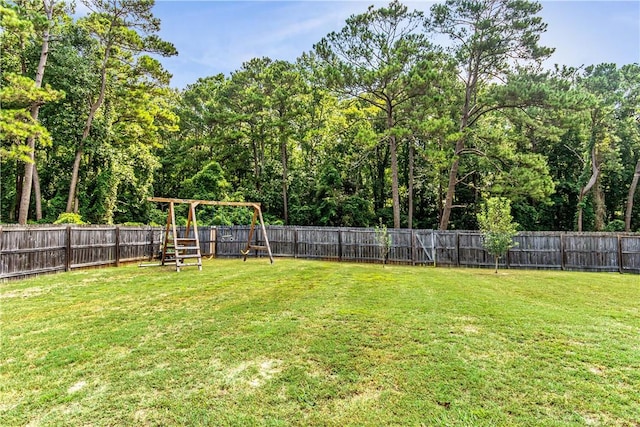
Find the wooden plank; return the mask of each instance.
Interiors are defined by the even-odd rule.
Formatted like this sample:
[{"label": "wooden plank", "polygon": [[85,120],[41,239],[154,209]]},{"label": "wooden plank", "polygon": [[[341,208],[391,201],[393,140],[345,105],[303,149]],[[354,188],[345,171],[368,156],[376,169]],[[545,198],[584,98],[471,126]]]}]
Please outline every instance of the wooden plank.
[{"label": "wooden plank", "polygon": [[195,206],[200,205],[223,206],[248,207],[258,208],[262,205],[257,202],[236,202],[214,201],[207,200],[187,199],[172,198],[156,197],[150,197],[146,200],[154,202],[163,203],[194,204]]},{"label": "wooden plank", "polygon": [[243,253],[243,261],[247,261],[246,260],[251,248],[250,247],[252,243],[251,240],[253,239],[255,230],[255,226],[258,215],[259,210],[255,208],[254,207],[254,211],[250,228],[245,249],[242,253]]},{"label": "wooden plank", "polygon": [[269,242],[261,210],[259,205],[253,208],[258,212],[258,214],[265,244],[270,259],[270,263],[273,265],[274,261]]},{"label": "wooden plank", "polygon": [[561,270],[565,270],[566,268],[566,261],[565,248],[565,244],[564,233],[560,233],[560,248],[561,266]]},{"label": "wooden plank", "polygon": [[618,270],[620,274],[624,274],[624,266],[622,246],[621,236],[619,234],[617,237],[618,257],[618,265],[619,269]]},{"label": "wooden plank", "polygon": [[67,226],[66,231],[66,249],[65,270],[67,272],[71,270],[71,264],[72,252],[71,243],[72,245],[71,238],[72,234],[71,233],[71,226]]},{"label": "wooden plank", "polygon": [[27,277],[36,276],[42,274],[64,271],[65,267],[50,267],[46,268],[42,268],[34,270],[23,271],[19,271],[8,273],[1,273],[0,278],[5,279],[10,279],[22,277]]},{"label": "wooden plank", "polygon": [[10,251],[4,251],[1,253],[10,254],[24,254],[44,252],[55,250],[66,250],[66,245],[62,246],[56,246],[36,248],[31,248],[13,249]]}]

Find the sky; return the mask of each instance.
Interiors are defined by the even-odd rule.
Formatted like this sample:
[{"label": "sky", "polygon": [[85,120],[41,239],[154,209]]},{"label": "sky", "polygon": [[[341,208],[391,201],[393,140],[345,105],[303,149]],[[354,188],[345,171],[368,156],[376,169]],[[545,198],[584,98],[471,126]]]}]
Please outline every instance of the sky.
[{"label": "sky", "polygon": [[[241,68],[243,63],[253,58],[260,57],[293,61],[303,53],[308,51],[328,33],[340,30],[349,16],[365,12],[369,5],[385,6],[389,3],[359,0],[255,1],[236,1],[202,0],[198,1],[156,0],[153,14],[161,20],[161,37],[175,45],[179,53],[176,57],[161,59],[164,66],[173,76],[171,87],[182,89],[201,78],[221,73],[227,75]],[[547,32],[541,36],[541,44],[557,49],[546,65],[560,64],[578,67],[606,62],[612,62],[621,65],[640,62],[640,0],[616,1],[572,1],[548,0],[541,2],[543,9],[540,14],[548,26]],[[433,1],[404,1],[410,9],[420,9],[427,13]]]}]

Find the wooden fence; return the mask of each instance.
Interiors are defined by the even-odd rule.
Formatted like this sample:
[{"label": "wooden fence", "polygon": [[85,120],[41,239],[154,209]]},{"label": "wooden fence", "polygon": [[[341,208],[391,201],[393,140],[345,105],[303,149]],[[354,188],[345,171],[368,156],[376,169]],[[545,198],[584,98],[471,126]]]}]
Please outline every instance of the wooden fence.
[{"label": "wooden fence", "polygon": [[[0,279],[28,276],[51,272],[98,266],[115,265],[122,263],[157,258],[163,237],[163,228],[154,227],[92,226],[0,226]],[[500,262],[501,268],[546,269],[640,273],[640,234],[536,232],[523,232],[514,238],[517,243]],[[274,256],[372,263],[381,262],[381,253],[374,229],[355,228],[305,227],[268,226],[267,234]],[[388,262],[418,265],[477,267],[493,267],[494,259],[482,248],[482,234],[472,231],[447,231],[390,229],[391,245]],[[217,227],[201,227],[199,234],[202,255],[222,257],[240,257],[249,233],[249,226]],[[261,230],[256,230],[254,243],[260,245],[264,240]]]},{"label": "wooden fence", "polygon": [[[554,232],[521,232],[514,239],[517,244],[499,262],[500,268],[551,269],[589,271],[605,271],[625,273],[640,273],[640,233],[576,233]],[[380,246],[375,238],[375,229],[355,228],[304,227],[269,226],[266,233],[274,256],[360,262],[381,262]],[[388,261],[394,263],[417,264],[429,264],[439,266],[480,267],[493,267],[495,260],[482,247],[482,233],[475,231],[449,231],[390,229],[391,243]],[[236,226],[232,227],[217,227],[215,255],[219,257],[240,257],[248,235],[249,227]],[[265,241],[259,229],[255,236],[255,243],[259,245]]]},{"label": "wooden fence", "polygon": [[58,271],[68,271],[73,269],[112,265],[152,258],[157,253],[161,243],[163,230],[159,228],[145,227],[91,226],[31,226],[27,227],[5,226],[0,228],[0,279],[18,277],[23,277]]}]

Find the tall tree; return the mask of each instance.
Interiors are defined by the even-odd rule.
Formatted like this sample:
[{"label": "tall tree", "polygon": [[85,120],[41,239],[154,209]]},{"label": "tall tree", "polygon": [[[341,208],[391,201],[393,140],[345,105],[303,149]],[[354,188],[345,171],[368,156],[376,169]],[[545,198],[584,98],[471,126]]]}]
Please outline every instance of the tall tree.
[{"label": "tall tree", "polygon": [[251,185],[247,188],[253,190],[253,194],[260,194],[263,201],[267,198],[264,186],[266,178],[265,173],[267,162],[267,144],[271,138],[269,134],[271,129],[269,115],[269,103],[265,89],[265,73],[272,60],[268,58],[255,58],[242,64],[241,69],[233,73],[221,96],[222,109],[226,117],[224,119],[233,130],[227,137],[227,152],[223,155],[232,163],[241,177],[250,176]]},{"label": "tall tree", "polygon": [[86,143],[89,137],[96,114],[103,105],[107,96],[109,79],[117,72],[119,67],[131,67],[132,62],[138,59],[138,55],[142,52],[156,53],[165,56],[178,54],[173,45],[160,39],[157,34],[160,28],[160,21],[153,16],[152,10],[155,0],[83,0],[84,4],[92,11],[88,16],[80,20],[80,24],[99,42],[101,50],[101,56],[97,71],[99,82],[99,88],[89,101],[90,105],[81,138],[76,148],[66,208],[66,212],[73,212],[80,167]]},{"label": "tall tree", "polygon": [[[39,16],[42,17],[42,23],[39,28],[41,44],[40,55],[37,67],[35,73],[34,83],[36,88],[41,88],[49,54],[49,44],[55,22],[54,11],[57,7],[56,0],[41,0],[41,10],[37,10]],[[27,138],[26,145],[29,149],[29,161],[25,165],[24,175],[22,183],[22,192],[20,200],[18,220],[19,224],[24,225],[27,223],[34,174],[36,166],[35,157],[35,143],[36,139],[33,135]],[[33,103],[30,108],[30,114],[33,121],[37,121],[39,115],[41,103]],[[37,199],[39,203],[40,194],[37,194]],[[41,210],[38,216],[41,216]]]},{"label": "tall tree", "polygon": [[536,64],[549,56],[554,50],[539,46],[538,42],[541,34],[546,30],[546,25],[537,14],[541,9],[541,4],[527,0],[447,0],[431,7],[431,16],[427,24],[428,29],[448,36],[452,43],[451,50],[457,62],[459,77],[464,86],[464,96],[460,105],[459,134],[456,141],[450,168],[446,196],[440,221],[440,229],[444,230],[448,228],[456,190],[461,156],[474,150],[467,150],[467,142],[470,130],[480,117],[492,111],[526,105],[526,99],[520,99],[516,102],[506,99],[502,102],[495,102],[488,87],[491,83],[501,80],[505,81],[515,65]]},{"label": "tall tree", "polygon": [[[625,131],[621,137],[623,143],[626,143],[627,151],[622,155],[628,160],[632,170],[629,187],[625,204],[625,231],[631,231],[632,223],[632,217],[636,192],[640,178],[640,64],[627,64],[621,68],[622,86],[624,89],[624,102],[622,105],[619,123]],[[635,167],[632,166],[635,159]]]},{"label": "tall tree", "polygon": [[[23,175],[17,167],[16,175],[18,204],[18,220],[20,224],[26,224],[31,194],[32,179],[35,165],[35,148],[37,140],[50,141],[49,133],[38,122],[39,109],[43,104],[60,98],[63,94],[43,86],[42,82],[49,49],[49,39],[52,29],[58,18],[66,16],[63,9],[57,7],[55,0],[44,1],[18,1],[0,4],[2,31],[0,38],[2,57],[0,68],[4,82],[2,86],[2,125],[3,140],[13,144],[8,154],[20,154],[19,161],[24,161]],[[40,55],[36,70],[30,69],[30,51],[40,43]]]},{"label": "tall tree", "polygon": [[[282,194],[283,216],[285,225],[289,225],[289,166],[291,159],[290,147],[292,138],[296,135],[296,131],[306,128],[300,125],[304,119],[304,105],[308,90],[300,73],[293,64],[283,61],[275,61],[266,69],[265,81],[270,100],[269,104],[272,111],[273,124],[280,153],[280,161],[282,169]],[[298,131],[297,140],[301,139],[302,133]]]},{"label": "tall tree", "polygon": [[401,228],[400,208],[397,125],[399,120],[398,107],[416,97],[423,96],[437,75],[437,69],[432,65],[433,49],[426,36],[419,31],[424,21],[423,13],[416,11],[409,12],[407,7],[394,0],[385,8],[375,9],[372,5],[365,14],[351,16],[346,22],[346,26],[339,32],[332,32],[313,47],[321,62],[322,72],[328,86],[345,95],[358,98],[376,107],[384,114],[386,134],[390,153],[393,218],[394,228]]},{"label": "tall tree", "polygon": [[586,133],[584,152],[586,159],[584,163],[585,168],[578,200],[577,213],[577,231],[583,231],[583,212],[586,202],[586,196],[591,193],[594,206],[594,228],[598,231],[602,231],[607,224],[605,197],[603,187],[604,172],[622,168],[618,151],[619,141],[618,133],[620,121],[626,119],[622,116],[629,113],[622,112],[623,108],[629,109],[625,102],[625,94],[631,89],[622,85],[622,75],[615,64],[598,64],[600,65],[586,67],[583,74],[577,80],[578,87],[589,96],[589,101],[584,111],[585,117],[583,124]]}]

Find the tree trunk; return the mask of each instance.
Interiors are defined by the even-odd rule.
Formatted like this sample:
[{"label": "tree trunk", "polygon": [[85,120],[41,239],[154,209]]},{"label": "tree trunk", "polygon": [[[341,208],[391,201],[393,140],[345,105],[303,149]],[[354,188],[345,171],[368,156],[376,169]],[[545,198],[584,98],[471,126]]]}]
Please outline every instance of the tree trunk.
[{"label": "tree trunk", "polygon": [[72,170],[72,175],[69,190],[67,204],[65,212],[70,213],[74,212],[74,202],[76,198],[76,191],[78,182],[79,170],[83,154],[84,142],[88,138],[96,112],[100,108],[104,101],[106,92],[107,74],[108,61],[110,56],[111,44],[106,44],[101,71],[101,81],[100,92],[97,100],[91,104],[89,114],[86,121],[82,136],[77,148]]},{"label": "tree trunk", "polygon": [[459,166],[460,157],[457,153],[463,149],[464,145],[461,138],[456,144],[456,154],[454,154],[454,161],[450,169],[449,178],[446,195],[439,227],[440,230],[447,230],[449,224],[450,216],[453,204],[453,200],[457,183],[457,177]]},{"label": "tree trunk", "polygon": [[592,174],[589,180],[585,186],[581,189],[578,201],[578,218],[577,231],[582,233],[583,229],[582,219],[583,209],[583,202],[584,198],[592,188],[595,184],[598,178],[599,174],[599,166],[597,162],[596,153],[595,143],[592,145],[591,154]]},{"label": "tree trunk", "polygon": [[254,172],[254,178],[256,191],[260,192],[261,190],[260,180],[261,172],[261,162],[259,156],[258,148],[258,144],[254,141],[252,141],[253,160]]},{"label": "tree trunk", "polygon": [[601,181],[601,176],[599,175],[595,185],[592,191],[594,196],[595,218],[594,227],[596,231],[604,231],[606,224],[606,213],[605,196],[602,188]]},{"label": "tree trunk", "polygon": [[577,223],[577,230],[578,232],[582,232],[583,217],[582,196],[580,196],[578,200],[578,204]]},{"label": "tree trunk", "polygon": [[629,190],[626,204],[625,219],[625,231],[630,233],[631,229],[631,221],[635,195],[639,180],[640,180],[640,158],[636,164],[635,170]]},{"label": "tree trunk", "polygon": [[413,200],[414,193],[414,146],[413,142],[409,142],[409,156],[408,161],[409,165],[408,190],[408,228],[411,229],[413,228],[413,217],[414,205],[413,207],[414,199]]},{"label": "tree trunk", "polygon": [[16,169],[15,192],[16,196],[13,201],[10,212],[9,216],[9,220],[13,221],[17,220],[19,216],[20,200],[17,195],[21,195],[25,169],[26,163],[21,162],[20,160],[16,160]]},{"label": "tree trunk", "polygon": [[[284,223],[287,225],[289,224],[288,213],[288,160],[286,138],[281,136],[281,158],[283,170],[282,175],[283,206]],[[283,132],[283,130],[280,131]]]},{"label": "tree trunk", "polygon": [[478,71],[476,66],[473,65],[473,60],[469,64],[467,79],[465,83],[465,100],[462,109],[462,115],[459,129],[462,135],[456,143],[453,162],[450,169],[446,196],[441,218],[439,226],[439,230],[447,230],[449,224],[451,211],[453,206],[453,201],[458,180],[457,176],[460,162],[460,156],[465,147],[465,138],[464,133],[468,126],[471,109],[471,99],[476,87]]},{"label": "tree trunk", "polygon": [[374,180],[373,184],[374,202],[374,209],[377,213],[383,209],[386,200],[385,193],[385,174],[386,166],[389,161],[389,147],[386,145],[382,146],[376,146],[374,150],[375,152],[375,158],[376,162],[371,167],[371,174]]},{"label": "tree trunk", "polygon": [[[29,148],[29,157],[30,161],[25,166],[25,171],[22,185],[18,218],[18,223],[24,225],[27,223],[31,194],[35,164],[35,137],[28,137],[26,144]],[[43,32],[41,52],[35,78],[35,84],[36,88],[41,88],[49,51],[49,42],[50,34],[49,29],[47,26]],[[55,1],[52,0],[49,4],[44,0],[43,3],[44,10],[47,16],[47,24],[51,23]],[[40,105],[41,104],[37,103],[31,106],[31,116],[34,121],[38,120]]]},{"label": "tree trunk", "polygon": [[[398,182],[399,178],[397,151],[397,143],[396,136],[390,133],[389,138],[389,142],[391,163],[392,185],[392,201],[394,224],[394,228],[399,229],[400,227],[400,213],[399,190],[399,186]],[[387,108],[387,130],[391,131],[394,125],[393,118],[393,107],[388,103]]]},{"label": "tree trunk", "polygon": [[34,164],[33,173],[33,189],[35,202],[36,214],[36,220],[38,221],[42,220],[43,215],[42,214],[42,198],[38,174],[37,169],[37,164]]},{"label": "tree trunk", "polygon": [[78,182],[79,170],[83,153],[83,146],[84,136],[79,143],[78,147],[76,151],[75,157],[72,169],[72,175],[70,184],[67,204],[65,212],[70,213],[74,212],[74,201],[76,197],[76,191]]}]

